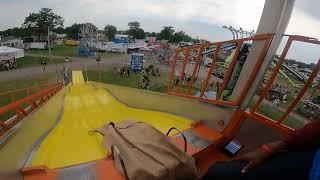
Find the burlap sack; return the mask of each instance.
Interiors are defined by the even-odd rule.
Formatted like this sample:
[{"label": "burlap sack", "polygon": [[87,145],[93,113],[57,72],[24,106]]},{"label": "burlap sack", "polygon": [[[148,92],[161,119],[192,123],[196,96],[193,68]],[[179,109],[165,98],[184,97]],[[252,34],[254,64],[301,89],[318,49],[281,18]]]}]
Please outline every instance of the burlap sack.
[{"label": "burlap sack", "polygon": [[[115,145],[119,151],[120,155],[123,160],[127,175],[130,180],[159,180],[196,179],[197,175],[197,168],[196,170],[194,159],[178,147],[165,135],[153,127],[145,123],[130,121],[123,121],[116,124],[111,123],[106,125],[101,128],[95,130],[104,136],[103,141],[103,145],[107,148],[108,152],[111,152],[111,146]],[[115,164],[117,169],[123,174],[124,174],[123,168],[120,163],[119,158],[115,154]]]}]

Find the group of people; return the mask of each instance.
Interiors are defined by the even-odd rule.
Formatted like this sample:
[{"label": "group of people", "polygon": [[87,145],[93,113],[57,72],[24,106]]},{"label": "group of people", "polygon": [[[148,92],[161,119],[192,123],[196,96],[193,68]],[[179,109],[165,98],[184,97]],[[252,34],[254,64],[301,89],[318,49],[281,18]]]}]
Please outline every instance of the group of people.
[{"label": "group of people", "polygon": [[[182,82],[180,82],[184,85],[188,83],[190,83],[192,77],[190,75],[186,75],[186,73],[184,73],[182,77]],[[180,75],[175,75],[173,82],[174,86],[178,86],[180,79]],[[194,77],[193,83],[196,83],[197,81],[197,77]]]},{"label": "group of people", "polygon": [[4,71],[11,70],[17,68],[17,63],[15,57],[14,59],[6,60],[4,60],[0,61],[0,71]]},{"label": "group of people", "polygon": [[120,78],[129,77],[130,75],[130,68],[127,68],[123,66],[124,67],[114,67],[113,71],[112,73],[114,77]]},{"label": "group of people", "polygon": [[140,77],[141,75],[141,78],[139,82],[138,83],[138,84],[141,88],[145,90],[149,90],[151,85],[149,76],[151,75],[152,76],[160,76],[160,69],[158,68],[154,68],[154,66],[153,65],[149,65],[146,69],[142,70],[139,74]]}]

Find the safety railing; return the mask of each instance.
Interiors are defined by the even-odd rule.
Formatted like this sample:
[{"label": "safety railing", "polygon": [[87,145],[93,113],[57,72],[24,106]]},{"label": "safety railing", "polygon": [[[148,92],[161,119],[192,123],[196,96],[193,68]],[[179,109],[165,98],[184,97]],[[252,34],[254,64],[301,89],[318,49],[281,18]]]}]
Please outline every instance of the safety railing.
[{"label": "safety railing", "polygon": [[[257,35],[253,37],[248,38],[225,41],[211,43],[189,47],[180,48],[176,50],[175,54],[171,63],[171,70],[168,88],[168,94],[184,97],[196,99],[218,105],[223,105],[237,107],[240,105],[244,97],[255,77],[262,63],[271,41],[274,35],[266,34],[263,35]],[[245,43],[250,42],[254,42],[259,41],[265,42],[254,65],[254,67],[247,81],[244,85],[236,101],[225,101],[221,99],[223,91],[227,86],[231,77],[240,53],[241,49]],[[206,91],[210,80],[216,67],[221,55],[221,49],[227,45],[231,45],[229,44],[233,44],[236,46],[234,55],[231,61],[228,66],[221,83],[217,83],[217,92],[215,97],[210,99],[203,97]],[[194,85],[196,78],[196,74],[199,75],[199,71],[200,67],[203,62],[204,53],[212,50],[212,60],[207,73],[203,82],[200,86],[200,95],[194,95],[190,93]],[[181,86],[186,74],[186,69],[187,65],[191,63],[191,59],[194,65],[190,79],[187,89],[185,93],[181,92]],[[175,70],[176,72],[177,68],[177,64],[179,60],[183,63],[182,64],[179,75],[176,78],[174,83]],[[184,56],[182,59],[183,54],[184,52]]]},{"label": "safety railing", "polygon": [[[36,85],[29,87],[17,89],[13,89],[5,92],[0,92],[0,106],[3,105],[5,105],[3,101],[8,99],[9,97],[11,102],[15,102],[15,101],[19,100],[19,96],[22,95],[27,96],[34,93],[46,88],[50,85],[49,82],[45,81],[47,82],[40,83]],[[4,98],[5,97],[7,98]]]},{"label": "safety railing", "polygon": [[265,86],[262,90],[260,95],[258,99],[250,110],[245,112],[247,117],[262,122],[267,125],[276,129],[283,131],[284,133],[292,131],[293,129],[283,124],[286,119],[292,111],[297,105],[308,89],[312,84],[317,76],[320,68],[320,58],[318,61],[310,76],[306,79],[305,83],[300,91],[296,97],[291,103],[288,107],[278,119],[273,119],[265,116],[257,112],[263,101],[266,97],[280,71],[281,67],[285,61],[285,59],[291,46],[294,41],[308,43],[316,45],[320,45],[320,41],[313,38],[295,35],[293,36],[290,35],[282,53],[280,57],[272,71],[271,75],[268,79]]},{"label": "safety railing", "polygon": [[[54,84],[48,85],[48,87],[44,89],[38,91],[23,98],[16,101],[10,103],[2,107],[0,107],[0,117],[5,118],[0,120],[0,135],[1,135],[7,131],[16,124],[22,119],[42,104],[46,101],[53,95],[63,88],[61,83],[56,83]],[[30,88],[24,88],[26,89],[21,89],[24,90],[30,90]],[[7,118],[8,113],[12,112],[12,116],[10,113],[8,117]],[[17,92],[19,91],[14,91]]]}]

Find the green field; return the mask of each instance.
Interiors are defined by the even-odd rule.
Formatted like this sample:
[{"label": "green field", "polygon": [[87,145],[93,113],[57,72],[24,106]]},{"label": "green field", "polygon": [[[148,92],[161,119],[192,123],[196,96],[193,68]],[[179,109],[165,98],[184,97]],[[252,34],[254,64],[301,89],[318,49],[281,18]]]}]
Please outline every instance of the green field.
[{"label": "green field", "polygon": [[[283,113],[275,109],[265,105],[261,104],[257,111],[258,112],[263,115],[272,119],[275,120],[279,119]],[[304,126],[304,123],[301,121],[289,115],[286,120],[285,120],[283,124],[289,127],[296,129],[296,128],[300,128]]]},{"label": "green field", "polygon": [[[74,46],[60,45],[54,45],[52,49],[52,55],[55,56],[72,57],[78,57],[78,46]],[[26,52],[30,54],[46,55],[50,55],[49,54],[48,50],[30,50]],[[118,56],[120,54],[114,53],[105,52],[103,53],[98,53],[102,58],[106,58],[114,56]]]},{"label": "green field", "polygon": [[[67,57],[72,56],[78,56],[77,47],[78,46],[74,46],[58,45],[54,45],[52,49],[52,55],[57,56],[63,56]],[[32,54],[47,55],[49,54],[48,50],[31,50],[26,52]]]},{"label": "green field", "polygon": [[[95,81],[112,84],[122,86],[132,87],[135,88],[140,88],[141,90],[141,86],[137,83],[139,83],[141,79],[141,75],[140,77],[139,74],[131,72],[130,77],[118,78],[113,76],[112,73],[112,68],[108,68],[100,71],[100,79],[99,76],[99,71],[88,71],[88,75],[89,81]],[[150,80],[150,90],[153,91],[160,92],[164,93],[167,92],[167,89],[169,77],[169,72],[160,72],[160,77],[158,76],[149,76]],[[181,86],[181,92],[186,92],[187,88],[187,86]],[[195,88],[194,87],[191,91],[191,95],[195,93],[199,90]]]},{"label": "green field", "polygon": [[[47,82],[53,83],[55,80],[56,76],[53,74],[44,74],[40,76],[32,79],[25,78],[27,79],[18,79],[10,81],[5,81],[0,83],[0,107],[1,107],[8,104],[14,100],[15,101],[27,96],[27,91],[21,91],[16,93],[6,94],[5,92],[11,91],[14,90],[26,88],[38,85],[42,88],[44,88],[44,83]],[[2,115],[0,115],[0,121],[2,120],[6,120],[10,117],[16,113],[14,112],[9,112],[9,113]],[[34,93],[38,90],[32,90],[34,91],[30,91],[30,93]]]},{"label": "green field", "polygon": [[48,57],[40,57],[28,56],[24,56],[24,57],[17,59],[17,64],[18,68],[32,67],[37,66],[43,66],[39,63],[44,60],[47,62],[47,65],[56,64],[60,64],[65,62],[65,60],[60,58],[52,58],[52,61],[50,61]]}]

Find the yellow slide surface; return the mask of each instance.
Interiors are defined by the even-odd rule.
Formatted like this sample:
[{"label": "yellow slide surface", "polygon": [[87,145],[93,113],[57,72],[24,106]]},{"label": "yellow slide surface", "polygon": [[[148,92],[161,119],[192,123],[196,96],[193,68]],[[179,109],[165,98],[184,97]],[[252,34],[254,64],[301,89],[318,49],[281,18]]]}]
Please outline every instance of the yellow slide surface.
[{"label": "yellow slide surface", "polygon": [[[103,158],[108,154],[102,144],[102,137],[98,133],[89,135],[87,131],[98,128],[111,121],[116,122],[124,120],[133,120],[145,122],[155,127],[164,133],[167,132],[170,127],[176,127],[182,130],[184,130],[190,127],[191,120],[170,114],[166,113],[129,107],[119,102],[109,93],[105,89],[93,87],[85,84],[83,78],[81,71],[73,71],[73,84],[70,88],[70,92],[66,96],[64,102],[64,110],[63,115],[60,121],[54,129],[50,133],[41,144],[32,161],[32,166],[45,165],[50,168],[56,168],[79,164]],[[140,102],[143,103],[143,98]]]}]

